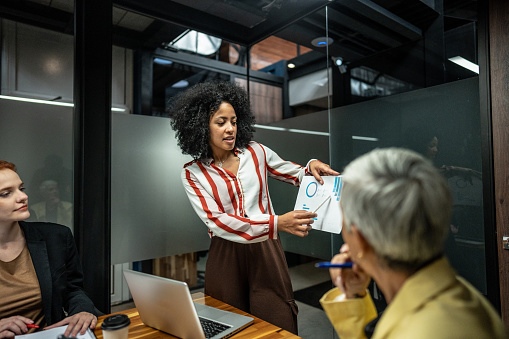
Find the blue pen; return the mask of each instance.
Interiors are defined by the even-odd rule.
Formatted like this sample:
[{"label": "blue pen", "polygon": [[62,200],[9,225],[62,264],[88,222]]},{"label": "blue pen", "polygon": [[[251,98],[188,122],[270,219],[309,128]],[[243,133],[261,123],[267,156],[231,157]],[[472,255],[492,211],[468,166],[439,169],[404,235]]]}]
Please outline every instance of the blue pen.
[{"label": "blue pen", "polygon": [[336,264],[329,262],[320,262],[315,264],[315,267],[320,268],[352,268],[353,264],[353,262],[348,262],[341,264]]}]

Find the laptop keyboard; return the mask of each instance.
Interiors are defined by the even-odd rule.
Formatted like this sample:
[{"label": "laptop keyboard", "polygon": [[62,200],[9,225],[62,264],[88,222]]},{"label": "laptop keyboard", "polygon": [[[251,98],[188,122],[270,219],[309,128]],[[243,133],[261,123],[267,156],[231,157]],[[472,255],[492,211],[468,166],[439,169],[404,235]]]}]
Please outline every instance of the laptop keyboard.
[{"label": "laptop keyboard", "polygon": [[211,338],[221,332],[231,327],[227,325],[220,323],[207,319],[199,317],[201,324],[205,334],[206,338]]}]

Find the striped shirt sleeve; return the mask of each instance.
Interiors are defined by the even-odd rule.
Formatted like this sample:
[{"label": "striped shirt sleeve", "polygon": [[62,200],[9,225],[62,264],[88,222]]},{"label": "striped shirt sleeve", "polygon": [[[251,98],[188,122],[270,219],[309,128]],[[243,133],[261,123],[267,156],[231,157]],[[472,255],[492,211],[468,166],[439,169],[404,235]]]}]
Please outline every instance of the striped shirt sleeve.
[{"label": "striped shirt sleeve", "polygon": [[266,146],[262,146],[267,164],[268,175],[273,178],[299,187],[302,177],[308,173],[308,168],[309,164],[312,160],[309,161],[307,166],[303,167],[297,164],[290,161],[283,160],[279,155]]}]

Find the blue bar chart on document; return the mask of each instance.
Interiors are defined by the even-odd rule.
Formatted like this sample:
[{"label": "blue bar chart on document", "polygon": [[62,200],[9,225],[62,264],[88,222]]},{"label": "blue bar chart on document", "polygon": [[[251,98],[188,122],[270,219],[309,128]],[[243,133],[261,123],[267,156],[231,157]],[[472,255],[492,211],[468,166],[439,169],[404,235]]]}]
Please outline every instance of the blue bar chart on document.
[{"label": "blue bar chart on document", "polygon": [[311,226],[315,229],[333,233],[340,233],[342,218],[339,202],[341,194],[342,180],[342,176],[323,176],[324,184],[320,184],[313,176],[305,176],[302,181],[300,186],[295,205],[294,210],[305,210],[317,213],[317,216]]}]

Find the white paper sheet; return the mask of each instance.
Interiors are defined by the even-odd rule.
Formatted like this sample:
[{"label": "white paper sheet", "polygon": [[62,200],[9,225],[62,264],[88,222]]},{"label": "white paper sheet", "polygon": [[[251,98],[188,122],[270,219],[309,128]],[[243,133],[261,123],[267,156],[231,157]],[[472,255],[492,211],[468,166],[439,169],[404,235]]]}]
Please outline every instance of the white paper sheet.
[{"label": "white paper sheet", "polygon": [[342,217],[339,202],[342,185],[342,176],[321,176],[325,183],[322,185],[317,182],[313,176],[305,176],[300,186],[294,210],[309,210],[318,214],[311,228],[338,234],[341,233],[341,227]]},{"label": "white paper sheet", "polygon": [[[15,338],[31,339],[57,339],[61,335],[63,335],[68,325],[63,326],[47,330],[43,330],[28,334],[20,335],[15,336]],[[96,338],[92,331],[89,328],[84,335],[78,334],[76,338],[81,339],[96,339]]]}]

